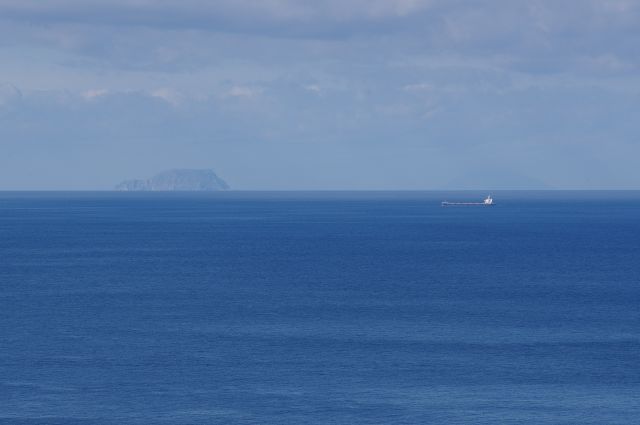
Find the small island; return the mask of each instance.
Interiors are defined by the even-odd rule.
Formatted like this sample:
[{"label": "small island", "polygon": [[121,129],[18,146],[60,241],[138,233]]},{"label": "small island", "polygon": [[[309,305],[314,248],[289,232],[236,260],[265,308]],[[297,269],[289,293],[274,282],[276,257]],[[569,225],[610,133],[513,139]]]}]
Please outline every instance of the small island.
[{"label": "small island", "polygon": [[230,189],[229,185],[222,179],[211,169],[174,169],[162,172],[148,179],[136,179],[123,181],[114,188],[118,191],[221,191]]}]

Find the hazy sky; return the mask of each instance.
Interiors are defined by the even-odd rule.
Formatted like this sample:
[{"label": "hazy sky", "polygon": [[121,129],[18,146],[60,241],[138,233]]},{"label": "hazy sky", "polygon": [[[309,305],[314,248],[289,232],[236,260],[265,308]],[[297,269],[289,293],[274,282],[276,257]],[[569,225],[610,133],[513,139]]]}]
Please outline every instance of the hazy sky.
[{"label": "hazy sky", "polygon": [[236,189],[277,189],[640,188],[640,1],[626,0],[155,0],[0,0],[0,189],[108,189],[125,178],[143,178],[167,168],[213,168]]}]

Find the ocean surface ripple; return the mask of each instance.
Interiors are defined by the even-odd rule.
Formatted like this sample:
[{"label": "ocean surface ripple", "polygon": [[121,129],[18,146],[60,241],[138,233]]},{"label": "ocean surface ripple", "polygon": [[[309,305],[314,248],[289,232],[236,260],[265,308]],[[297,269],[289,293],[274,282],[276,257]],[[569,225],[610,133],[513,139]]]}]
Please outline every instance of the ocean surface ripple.
[{"label": "ocean surface ripple", "polygon": [[440,207],[440,201],[484,199],[485,193],[445,192],[233,192],[208,194],[46,193],[0,192],[0,423],[47,424],[638,424],[640,411],[640,192],[494,192],[495,205],[490,207]]}]

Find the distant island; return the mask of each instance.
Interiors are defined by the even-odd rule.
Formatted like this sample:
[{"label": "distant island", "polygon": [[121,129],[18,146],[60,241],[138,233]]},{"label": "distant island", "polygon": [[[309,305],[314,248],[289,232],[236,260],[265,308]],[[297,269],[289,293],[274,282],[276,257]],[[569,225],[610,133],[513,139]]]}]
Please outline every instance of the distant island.
[{"label": "distant island", "polygon": [[230,189],[229,185],[212,170],[208,169],[175,169],[164,171],[156,175],[149,179],[136,179],[123,181],[114,188],[119,191],[220,191]]}]

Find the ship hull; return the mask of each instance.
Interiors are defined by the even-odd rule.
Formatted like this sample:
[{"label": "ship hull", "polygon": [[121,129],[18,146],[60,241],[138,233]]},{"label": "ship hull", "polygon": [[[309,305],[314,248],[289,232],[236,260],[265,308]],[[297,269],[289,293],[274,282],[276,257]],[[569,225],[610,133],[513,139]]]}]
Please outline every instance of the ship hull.
[{"label": "ship hull", "polygon": [[442,206],[490,206],[494,205],[493,203],[489,204],[490,203],[476,202],[477,203],[471,202],[446,202],[446,201],[441,203]]}]

